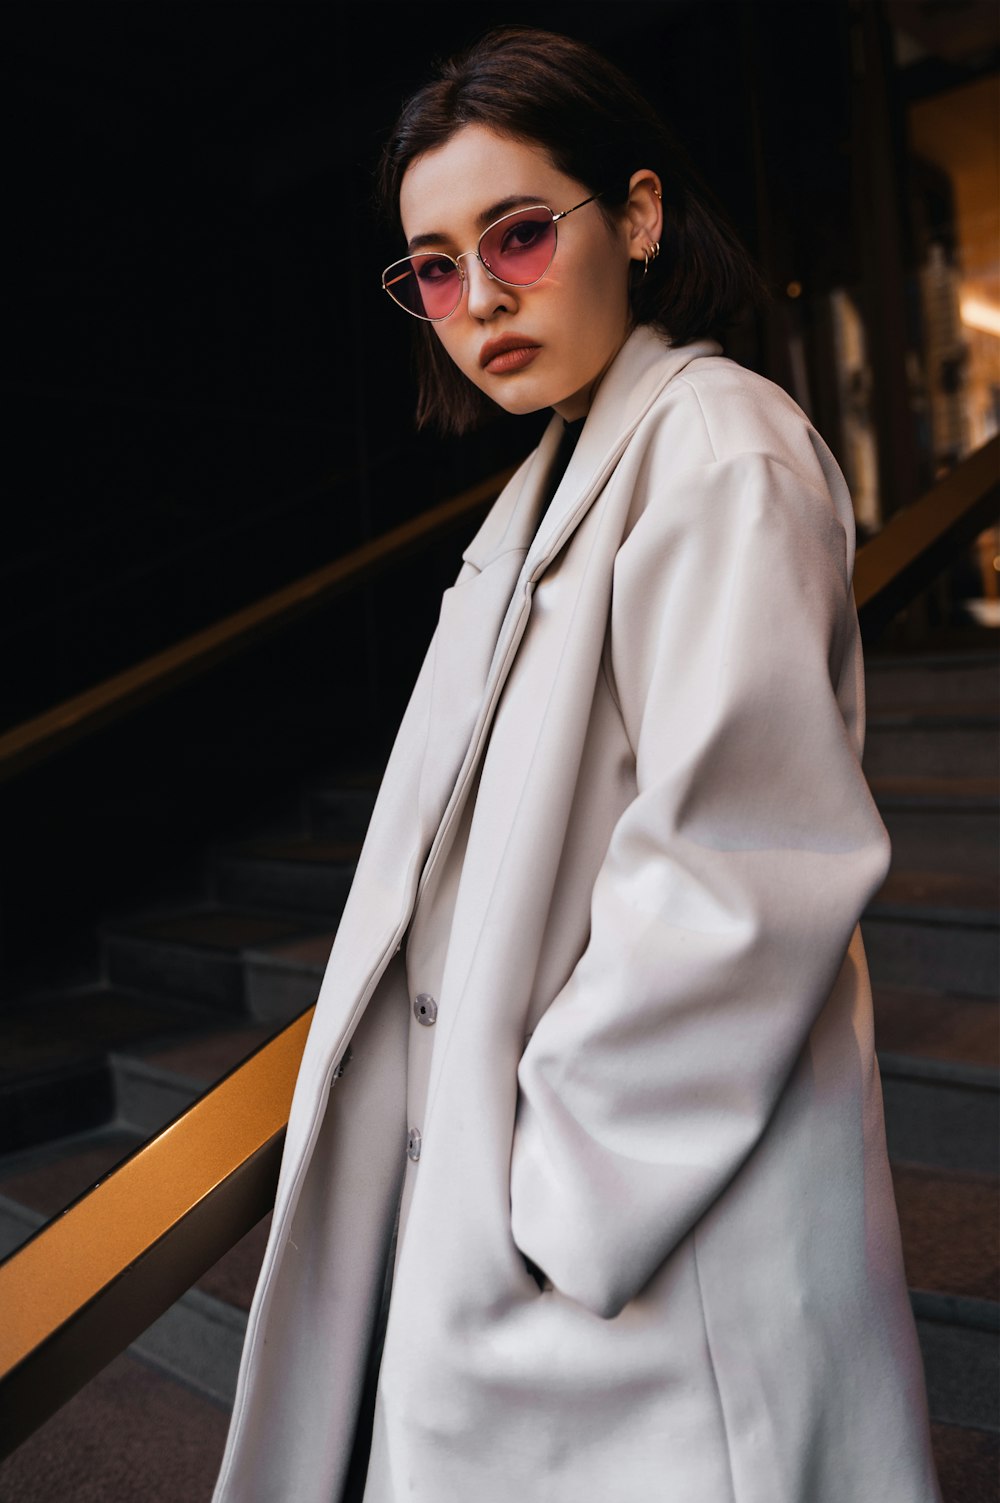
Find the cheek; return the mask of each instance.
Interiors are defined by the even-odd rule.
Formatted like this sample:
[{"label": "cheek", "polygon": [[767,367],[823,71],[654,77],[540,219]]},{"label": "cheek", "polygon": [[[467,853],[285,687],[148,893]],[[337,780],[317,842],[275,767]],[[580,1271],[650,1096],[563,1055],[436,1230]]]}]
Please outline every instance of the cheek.
[{"label": "cheek", "polygon": [[571,333],[567,352],[585,380],[591,379],[596,369],[602,368],[624,341],[627,334],[628,305],[626,288],[592,275],[581,277],[572,306],[568,308],[564,327]]},{"label": "cheek", "polygon": [[582,254],[574,258],[572,266],[567,266],[567,287],[572,289],[571,297],[577,331],[588,344],[603,343],[623,328],[628,318],[628,276],[629,264],[627,258],[610,252],[606,244],[596,246],[590,255]]}]

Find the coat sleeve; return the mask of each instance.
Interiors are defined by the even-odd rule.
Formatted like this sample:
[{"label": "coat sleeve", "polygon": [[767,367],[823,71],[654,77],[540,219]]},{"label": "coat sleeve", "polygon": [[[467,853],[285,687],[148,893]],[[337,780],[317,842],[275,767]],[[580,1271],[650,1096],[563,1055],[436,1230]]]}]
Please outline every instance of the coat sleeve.
[{"label": "coat sleeve", "polygon": [[636,764],[636,795],[617,822],[593,890],[589,942],[575,968],[538,1023],[521,1059],[510,1185],[513,1238],[521,1251],[564,1293],[606,1319],[636,1295],[730,1181],[763,1134],[798,1055],[834,984],[860,913],[888,870],[889,844],[860,769],[861,705],[854,726],[848,686],[861,665],[852,590],[853,520],[837,513],[832,497],[771,456],[748,452],[683,475],[664,496],[651,495],[616,557],[610,629],[612,681]]}]

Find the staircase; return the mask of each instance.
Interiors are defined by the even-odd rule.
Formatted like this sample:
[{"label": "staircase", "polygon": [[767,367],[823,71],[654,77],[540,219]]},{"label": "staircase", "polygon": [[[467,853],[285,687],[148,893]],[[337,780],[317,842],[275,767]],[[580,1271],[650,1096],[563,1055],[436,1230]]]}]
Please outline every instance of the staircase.
[{"label": "staircase", "polygon": [[[865,917],[890,1148],[909,1282],[926,1367],[935,1446],[946,1503],[986,1503],[994,1498],[998,1457],[997,1338],[1000,1309],[996,1224],[998,1119],[998,851],[1000,847],[1000,782],[997,775],[998,680],[996,654],[872,660],[868,666],[869,721],[866,771],[894,843],[893,871]],[[103,983],[19,1001],[0,1019],[0,1255],[4,1255],[314,999],[370,811],[374,784],[338,779],[305,790],[299,815],[283,832],[210,853],[210,893],[198,905],[108,925],[103,933]],[[132,1346],[0,1467],[0,1503],[151,1503],[208,1500],[223,1447],[245,1322],[267,1234],[266,1220],[241,1241]]]},{"label": "staircase", "polygon": [[960,1503],[995,1499],[998,1458],[998,1267],[997,1184],[1000,1137],[997,1000],[1000,993],[1000,786],[997,731],[1000,676],[996,655],[950,654],[909,659],[871,658],[866,667],[869,720],[864,766],[893,842],[892,871],[865,917],[864,932],[874,991],[876,1040],[883,1083],[888,1139],[908,1277],[926,1370],[935,1446],[945,1499]]}]

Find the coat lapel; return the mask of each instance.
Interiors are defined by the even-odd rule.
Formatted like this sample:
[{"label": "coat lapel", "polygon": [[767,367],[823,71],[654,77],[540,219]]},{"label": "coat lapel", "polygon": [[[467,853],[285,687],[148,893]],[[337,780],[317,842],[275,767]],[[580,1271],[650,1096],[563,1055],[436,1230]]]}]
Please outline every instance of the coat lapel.
[{"label": "coat lapel", "polygon": [[[444,731],[434,744],[441,766],[425,765],[428,789],[433,785],[434,797],[422,798],[422,808],[441,808],[441,817],[421,881],[422,891],[471,785],[487,736],[492,715],[526,627],[533,590],[605,487],[633,434],[666,384],[693,359],[722,353],[720,343],[705,339],[674,348],[665,346],[663,338],[645,326],[634,331],[602,382],[567,470],[540,520],[537,516],[545,479],[562,432],[562,420],[553,417],[518,495],[509,499],[502,526],[490,516],[464,556],[481,560],[478,597],[493,608],[481,626],[474,626],[471,594],[446,621],[443,611],[438,652],[455,665],[442,676],[442,686],[465,682],[468,694],[452,708],[445,701],[445,691],[434,694]],[[489,579],[492,570],[503,563],[494,592]],[[478,654],[474,667],[470,661],[470,646],[475,640]],[[504,591],[508,592],[507,604],[497,627]],[[462,627],[469,628],[469,640],[463,638]]]},{"label": "coat lapel", "polygon": [[526,574],[535,583],[565,545],[618,464],[623,451],[663,388],[693,359],[722,353],[722,345],[706,338],[673,348],[665,346],[663,338],[644,325],[634,330],[599,387],[574,454],[529,549]]},{"label": "coat lapel", "polygon": [[465,568],[455,585],[444,592],[435,636],[428,730],[419,791],[420,820],[425,829],[438,827],[472,736],[499,642],[504,638],[526,555],[541,518],[547,478],[563,426],[557,418],[547,428],[539,446],[519,472],[464,553]]},{"label": "coat lapel", "polygon": [[645,327],[634,330],[601,385],[571,461],[543,516],[545,482],[562,433],[562,421],[554,417],[536,450],[509,482],[465,552],[463,572],[443,597],[439,624],[390,757],[357,872],[328,963],[296,1093],[290,1132],[314,1111],[316,1087],[326,1082],[402,933],[471,786],[498,699],[527,625],[534,587],[602,491],[633,434],[663,387],[692,359],[721,352],[717,342],[705,339],[673,349]]},{"label": "coat lapel", "polygon": [[[528,548],[539,521],[546,477],[562,431],[561,420],[552,421],[539,446],[512,477],[463,554],[463,568],[455,585],[444,592],[439,621],[388,761],[348,899],[338,925],[298,1077],[289,1126],[289,1139],[313,1135],[317,1126],[315,1108],[388,961],[412,913],[420,875],[456,785],[501,643],[509,637],[509,621]],[[285,1176],[279,1187],[279,1205],[293,1189]]]}]

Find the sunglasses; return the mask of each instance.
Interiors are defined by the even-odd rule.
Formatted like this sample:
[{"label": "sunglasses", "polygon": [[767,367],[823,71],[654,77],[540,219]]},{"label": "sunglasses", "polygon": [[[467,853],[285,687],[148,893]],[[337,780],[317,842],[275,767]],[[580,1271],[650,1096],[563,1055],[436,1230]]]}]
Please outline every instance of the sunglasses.
[{"label": "sunglasses", "polygon": [[382,287],[402,309],[420,319],[437,322],[450,316],[459,306],[466,274],[461,264],[462,258],[474,254],[492,280],[520,288],[539,282],[551,264],[557,248],[557,222],[602,196],[595,194],[569,209],[554,214],[546,205],[534,205],[506,214],[483,230],[475,252],[463,252],[458,258],[439,252],[422,252],[394,262],[382,272]]}]

